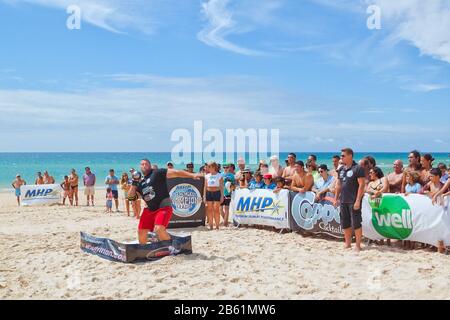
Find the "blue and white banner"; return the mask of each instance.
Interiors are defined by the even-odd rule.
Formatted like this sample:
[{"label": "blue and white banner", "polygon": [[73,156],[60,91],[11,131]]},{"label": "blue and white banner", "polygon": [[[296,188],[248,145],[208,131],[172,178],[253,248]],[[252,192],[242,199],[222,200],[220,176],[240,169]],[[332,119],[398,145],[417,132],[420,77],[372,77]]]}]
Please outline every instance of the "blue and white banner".
[{"label": "blue and white banner", "polygon": [[280,229],[287,229],[290,227],[289,220],[289,190],[281,190],[278,194],[270,190],[260,189],[251,190],[247,189],[238,189],[233,193],[230,205],[230,212],[233,216],[233,221],[239,224],[250,225],[260,225],[271,226]]},{"label": "blue and white banner", "polygon": [[443,241],[446,246],[450,246],[450,214],[449,197],[446,197],[441,204],[433,205],[431,199],[427,196],[416,194],[412,194],[407,196],[395,194],[384,194],[382,198],[373,200],[366,196],[363,201],[362,207],[363,219],[363,235],[370,239],[376,240],[390,238],[390,239],[407,240],[415,241],[432,245],[437,245],[438,241]]},{"label": "blue and white banner", "polygon": [[20,188],[21,193],[20,200],[22,206],[49,204],[60,203],[61,199],[61,195],[62,189],[60,185],[56,184],[47,184],[45,185],[22,185]]}]

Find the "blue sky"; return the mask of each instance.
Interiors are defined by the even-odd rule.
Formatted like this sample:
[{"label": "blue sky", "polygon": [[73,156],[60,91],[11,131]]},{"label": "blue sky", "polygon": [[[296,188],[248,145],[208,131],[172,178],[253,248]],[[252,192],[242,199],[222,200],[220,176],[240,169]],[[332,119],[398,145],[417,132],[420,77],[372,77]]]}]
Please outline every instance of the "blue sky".
[{"label": "blue sky", "polygon": [[[205,128],[231,129],[242,128],[280,128],[281,151],[334,151],[346,145],[360,151],[407,151],[411,149],[446,152],[450,150],[450,2],[446,0],[193,0],[138,0],[130,1],[108,0],[0,0],[0,113],[1,151],[169,151],[176,143],[170,141],[171,132],[178,128],[192,129],[195,120],[202,120]],[[82,14],[81,30],[69,30],[66,26],[67,6],[77,4]],[[381,30],[369,30],[366,24],[370,4],[381,8]]]}]

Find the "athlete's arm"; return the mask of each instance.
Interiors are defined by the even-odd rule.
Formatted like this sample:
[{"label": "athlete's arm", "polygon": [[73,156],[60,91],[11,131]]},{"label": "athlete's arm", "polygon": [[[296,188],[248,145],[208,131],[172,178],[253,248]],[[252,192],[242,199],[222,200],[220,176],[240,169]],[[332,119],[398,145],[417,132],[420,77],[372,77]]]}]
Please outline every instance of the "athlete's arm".
[{"label": "athlete's arm", "polygon": [[192,173],[182,170],[171,169],[167,169],[167,175],[166,175],[168,179],[177,178],[185,178],[200,179],[203,175],[199,173]]},{"label": "athlete's arm", "polygon": [[356,202],[355,201],[354,208],[355,210],[359,210],[361,208],[361,204],[363,196],[364,196],[365,184],[365,179],[364,177],[360,177],[359,179],[358,177],[358,182],[359,186],[358,191]]}]

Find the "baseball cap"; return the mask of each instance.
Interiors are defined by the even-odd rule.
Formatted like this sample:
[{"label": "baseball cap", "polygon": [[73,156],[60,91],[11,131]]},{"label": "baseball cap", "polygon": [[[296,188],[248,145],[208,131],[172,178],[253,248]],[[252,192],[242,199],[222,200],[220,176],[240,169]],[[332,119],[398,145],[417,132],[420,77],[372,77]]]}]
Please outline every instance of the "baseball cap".
[{"label": "baseball cap", "polygon": [[272,179],[272,174],[264,174],[263,177],[265,179]]}]

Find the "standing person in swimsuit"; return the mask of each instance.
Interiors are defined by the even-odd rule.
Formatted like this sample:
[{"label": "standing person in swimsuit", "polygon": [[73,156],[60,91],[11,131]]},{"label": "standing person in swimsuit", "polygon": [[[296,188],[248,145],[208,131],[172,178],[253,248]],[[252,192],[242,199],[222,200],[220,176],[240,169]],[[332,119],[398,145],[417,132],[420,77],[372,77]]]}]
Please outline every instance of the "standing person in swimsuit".
[{"label": "standing person in swimsuit", "polygon": [[366,187],[366,193],[370,194],[371,199],[380,198],[381,198],[383,193],[385,193],[389,192],[389,183],[386,177],[385,178],[383,172],[379,167],[375,167],[369,170],[370,181]]},{"label": "standing person in swimsuit", "polygon": [[69,177],[70,188],[69,197],[70,204],[73,205],[73,200],[75,200],[75,206],[78,206],[78,184],[79,178],[77,174],[76,173],[75,169],[72,169],[70,174]]},{"label": "standing person in swimsuit", "polygon": [[44,184],[53,184],[55,183],[55,179],[51,176],[49,175],[48,171],[44,171],[43,180],[44,178]]},{"label": "standing person in swimsuit", "polygon": [[392,193],[401,193],[402,188],[403,176],[403,163],[401,160],[398,160],[394,161],[393,166],[394,171],[387,176],[387,177],[389,184],[389,192]]},{"label": "standing person in swimsuit", "polygon": [[433,168],[433,163],[435,159],[433,158],[431,154],[426,154],[421,157],[421,161],[422,169],[420,173],[420,183],[423,185],[429,184],[431,176],[431,171]]},{"label": "standing person in swimsuit", "polygon": [[215,222],[216,230],[220,229],[219,228],[220,220],[220,204],[223,203],[224,197],[224,186],[223,179],[222,175],[218,171],[218,165],[214,162],[209,162],[208,167],[209,173],[205,176],[204,195],[204,200],[206,207],[207,214],[209,226],[211,231],[213,228],[213,222]]},{"label": "standing person in swimsuit", "polygon": [[12,186],[15,190],[15,197],[16,195],[18,205],[20,206],[20,194],[21,196],[20,188],[22,185],[26,185],[26,181],[22,179],[20,175],[18,174],[17,173],[16,178],[12,183]]},{"label": "standing person in swimsuit", "polygon": [[35,185],[40,185],[44,184],[44,179],[41,172],[37,172],[37,177],[35,181]]},{"label": "standing person in swimsuit", "polygon": [[65,205],[66,198],[69,198],[69,201],[72,206],[72,202],[70,200],[70,185],[69,178],[68,176],[64,176],[64,181],[59,185],[62,187],[63,191],[63,203],[61,204]]},{"label": "standing person in swimsuit", "polygon": [[138,192],[141,196],[148,206],[143,210],[138,227],[138,238],[140,244],[147,244],[148,236],[148,232],[155,232],[159,242],[172,239],[166,230],[171,218],[173,210],[171,201],[167,185],[167,179],[176,178],[188,178],[199,179],[203,175],[190,173],[183,170],[167,169],[160,169],[156,170],[152,169],[151,163],[147,158],[140,161],[140,168],[143,176],[132,168],[132,175],[133,181],[128,193],[129,198],[134,198]]}]

